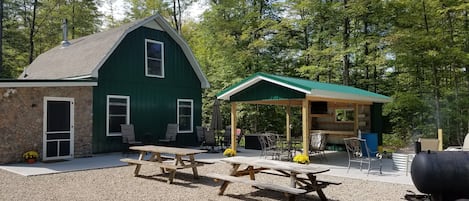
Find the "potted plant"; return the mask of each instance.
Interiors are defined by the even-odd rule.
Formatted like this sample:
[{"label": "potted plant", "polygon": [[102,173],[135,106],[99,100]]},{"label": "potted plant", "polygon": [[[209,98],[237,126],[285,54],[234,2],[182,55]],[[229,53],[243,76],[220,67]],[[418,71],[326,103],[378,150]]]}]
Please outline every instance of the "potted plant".
[{"label": "potted plant", "polygon": [[29,152],[25,152],[23,155],[24,160],[28,163],[35,163],[39,156],[38,152],[34,151],[27,151]]},{"label": "potted plant", "polygon": [[309,161],[309,156],[305,154],[297,154],[299,155],[295,155],[295,158],[294,156],[293,161],[301,164],[307,164],[311,161]]},{"label": "potted plant", "polygon": [[236,153],[233,149],[229,148],[227,148],[223,153],[223,155],[227,157],[231,157],[236,155]]}]

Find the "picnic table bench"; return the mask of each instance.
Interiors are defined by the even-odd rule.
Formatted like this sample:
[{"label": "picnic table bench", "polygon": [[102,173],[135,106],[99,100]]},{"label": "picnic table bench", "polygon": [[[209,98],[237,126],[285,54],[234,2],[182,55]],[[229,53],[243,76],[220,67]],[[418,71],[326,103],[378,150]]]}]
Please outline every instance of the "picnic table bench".
[{"label": "picnic table bench", "polygon": [[[230,183],[242,183],[257,187],[259,188],[272,190],[284,193],[289,200],[295,200],[295,195],[304,194],[315,190],[322,201],[328,200],[322,190],[324,188],[331,183],[316,180],[316,175],[330,170],[326,168],[321,168],[300,164],[290,162],[270,160],[260,158],[244,157],[239,156],[222,159],[221,161],[228,163],[232,165],[229,175],[224,175],[213,173],[207,174],[206,176],[214,178],[215,181],[223,181],[218,194],[222,195]],[[265,170],[273,170],[281,174],[272,174],[279,176],[286,176],[290,178],[290,185],[282,185],[259,181],[255,180],[255,174],[256,174]],[[239,169],[241,165],[246,165],[246,169]],[[245,175],[249,175],[249,178],[241,177]],[[300,175],[307,175],[304,177]]]},{"label": "picnic table bench", "polygon": [[[215,173],[210,173],[205,176],[207,176],[213,178],[216,180],[232,182],[242,183],[246,184],[263,189],[267,189],[282,192],[288,194],[285,196],[293,195],[297,195],[302,194],[307,192],[307,191],[303,189],[293,188],[288,186],[284,186],[276,184],[265,182],[258,181],[254,180],[250,180],[238,177],[228,175],[224,175]],[[224,194],[220,190],[219,195],[220,195]]]}]

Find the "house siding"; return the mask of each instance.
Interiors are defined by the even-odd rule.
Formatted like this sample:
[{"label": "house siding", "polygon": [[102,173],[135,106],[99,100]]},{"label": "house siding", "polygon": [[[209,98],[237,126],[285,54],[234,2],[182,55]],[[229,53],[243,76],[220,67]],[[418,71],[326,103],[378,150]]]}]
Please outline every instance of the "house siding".
[{"label": "house siding", "polygon": [[[122,150],[122,138],[118,136],[106,136],[106,95],[119,95],[130,96],[130,123],[134,124],[136,139],[142,140],[146,143],[156,143],[158,139],[164,138],[167,123],[177,123],[177,99],[192,99],[194,103],[194,133],[179,133],[177,145],[195,145],[196,140],[195,127],[201,124],[202,91],[200,82],[189,62],[178,45],[167,33],[144,27],[140,27],[127,35],[99,70],[98,86],[93,89],[94,98],[93,109],[94,113],[93,118],[94,125],[93,132],[93,152],[98,153]],[[145,77],[145,39],[159,41],[164,43],[164,66],[165,78]]]},{"label": "house siding", "polygon": [[35,150],[42,155],[43,147],[43,115],[44,113],[43,104],[45,96],[54,97],[65,97],[74,98],[75,105],[74,128],[74,157],[81,157],[90,155],[92,148],[92,87],[28,87],[26,88],[0,88],[0,114],[0,142],[0,163],[5,163],[18,162],[22,161],[22,154],[27,151]]}]

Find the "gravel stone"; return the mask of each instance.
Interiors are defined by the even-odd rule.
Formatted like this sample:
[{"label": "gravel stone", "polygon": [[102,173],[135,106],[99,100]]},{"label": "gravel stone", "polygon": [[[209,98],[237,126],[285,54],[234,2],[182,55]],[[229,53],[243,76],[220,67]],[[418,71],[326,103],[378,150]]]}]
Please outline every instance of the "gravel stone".
[{"label": "gravel stone", "polygon": [[[230,184],[222,196],[218,195],[220,184],[203,175],[211,172],[227,174],[231,167],[227,164],[218,161],[218,163],[205,165],[198,168],[200,178],[194,180],[191,169],[185,169],[177,172],[173,184],[166,184],[167,175],[162,175],[159,168],[147,166],[142,166],[140,177],[133,177],[134,166],[129,166],[72,172],[26,177],[0,169],[0,200],[7,200],[64,201],[79,201],[83,200],[90,201],[126,201],[130,200],[149,201],[157,200],[172,201],[190,201],[194,200],[211,201],[247,200],[254,201],[286,200],[284,194],[274,191],[257,189],[245,184],[235,183]],[[330,185],[323,190],[329,200],[360,201],[402,200],[409,190],[417,193],[415,186],[362,180],[324,175],[317,175],[318,180],[322,180],[343,183],[339,185]],[[266,174],[256,174],[256,180],[280,184],[283,183],[288,184],[290,179]],[[315,191],[295,198],[299,201],[312,200],[320,200]]]}]

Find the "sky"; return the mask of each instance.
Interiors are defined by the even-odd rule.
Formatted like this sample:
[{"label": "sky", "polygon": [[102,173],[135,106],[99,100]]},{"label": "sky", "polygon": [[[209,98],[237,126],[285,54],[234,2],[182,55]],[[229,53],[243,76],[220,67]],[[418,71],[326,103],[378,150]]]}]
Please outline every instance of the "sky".
[{"label": "sky", "polygon": [[[189,7],[184,13],[183,18],[188,17],[193,19],[197,21],[198,20],[200,15],[209,7],[207,1],[208,0],[201,0]],[[124,0],[115,0],[113,1],[114,13],[114,18],[118,20],[120,20],[124,18],[125,13],[124,4]],[[106,14],[110,14],[110,9],[108,4],[107,3],[103,3],[103,5],[98,9],[102,12]]]},{"label": "sky", "polygon": [[[124,7],[123,0],[116,0],[113,2],[114,12],[114,18],[120,20],[124,17],[124,13],[125,13]],[[109,5],[105,2],[103,2],[101,6],[98,9],[98,10],[107,15],[111,13]]]}]

